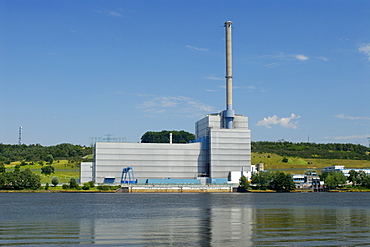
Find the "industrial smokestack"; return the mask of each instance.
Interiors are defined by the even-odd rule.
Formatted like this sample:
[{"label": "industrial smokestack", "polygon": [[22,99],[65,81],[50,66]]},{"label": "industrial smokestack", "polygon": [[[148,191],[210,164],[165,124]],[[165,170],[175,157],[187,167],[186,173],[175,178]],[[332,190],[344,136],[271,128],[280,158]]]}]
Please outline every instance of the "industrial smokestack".
[{"label": "industrial smokestack", "polygon": [[232,129],[233,127],[234,111],[232,105],[232,34],[232,22],[230,21],[226,21],[224,27],[225,25],[226,31],[226,77],[225,75],[226,81],[226,109],[223,113],[223,115],[225,123],[227,129]]}]

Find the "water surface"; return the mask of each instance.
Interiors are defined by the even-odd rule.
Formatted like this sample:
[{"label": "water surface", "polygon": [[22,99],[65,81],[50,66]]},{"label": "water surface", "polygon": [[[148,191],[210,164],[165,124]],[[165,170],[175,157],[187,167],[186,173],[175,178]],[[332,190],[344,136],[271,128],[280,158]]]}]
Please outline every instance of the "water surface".
[{"label": "water surface", "polygon": [[92,194],[60,193],[1,193],[0,198],[0,245],[9,246],[59,246],[63,245],[126,246],[362,246],[370,245],[370,193],[253,193],[244,194],[232,193],[218,194],[214,193],[174,194],[112,194],[96,193]]}]

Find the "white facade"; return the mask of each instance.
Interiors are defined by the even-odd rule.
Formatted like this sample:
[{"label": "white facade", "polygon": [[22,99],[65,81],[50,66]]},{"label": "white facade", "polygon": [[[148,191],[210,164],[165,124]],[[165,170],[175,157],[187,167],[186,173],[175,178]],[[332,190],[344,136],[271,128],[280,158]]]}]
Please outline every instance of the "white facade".
[{"label": "white facade", "polygon": [[229,172],[240,172],[243,170],[247,172],[251,172],[251,138],[250,131],[248,128],[248,118],[241,115],[235,115],[233,123],[233,129],[229,129],[223,128],[223,120],[221,112],[220,114],[209,114],[204,118],[200,120],[196,123],[196,135],[197,139],[206,138],[208,147],[207,150],[207,164],[209,165],[208,172],[209,177],[214,178],[222,178],[229,177]]},{"label": "white facade", "polygon": [[[237,183],[242,173],[246,174],[249,180],[251,172],[251,142],[250,131],[248,128],[248,118],[241,115],[236,115],[233,122],[233,129],[227,129],[223,128],[222,118],[221,114],[210,114],[196,123],[196,132],[197,140],[192,143],[183,144],[167,143],[130,143],[96,142],[95,147],[94,162],[90,163],[81,164],[81,183],[92,181],[98,184],[108,183],[120,184],[121,182],[123,168],[132,167],[134,178],[139,180],[154,179],[191,179],[205,177],[216,179],[229,179],[229,182],[233,182]],[[239,178],[236,178],[236,174],[239,174]]]},{"label": "white facade", "polygon": [[121,183],[122,169],[126,167],[132,167],[135,179],[146,179],[150,178],[161,179],[192,179],[197,178],[202,171],[200,169],[204,163],[202,152],[201,143],[176,144],[164,143],[125,143],[97,142],[95,148],[95,165],[92,172],[95,183],[104,183],[105,178],[115,178],[114,183]]},{"label": "white facade", "polygon": [[87,182],[92,181],[92,174],[94,163],[92,162],[81,162],[80,167],[80,183],[82,184]]}]

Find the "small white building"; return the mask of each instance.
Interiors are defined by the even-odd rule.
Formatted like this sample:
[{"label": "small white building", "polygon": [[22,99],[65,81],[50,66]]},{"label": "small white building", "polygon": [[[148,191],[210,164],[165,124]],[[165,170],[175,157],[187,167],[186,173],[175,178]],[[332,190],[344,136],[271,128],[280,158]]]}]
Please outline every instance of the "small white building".
[{"label": "small white building", "polygon": [[351,175],[348,173],[352,170],[357,171],[355,172],[359,172],[361,171],[365,172],[365,174],[369,175],[370,173],[370,169],[357,169],[345,168],[345,166],[341,165],[334,165],[332,166],[326,167],[321,171],[324,172],[328,172],[332,171],[337,172],[342,172],[347,178]]}]

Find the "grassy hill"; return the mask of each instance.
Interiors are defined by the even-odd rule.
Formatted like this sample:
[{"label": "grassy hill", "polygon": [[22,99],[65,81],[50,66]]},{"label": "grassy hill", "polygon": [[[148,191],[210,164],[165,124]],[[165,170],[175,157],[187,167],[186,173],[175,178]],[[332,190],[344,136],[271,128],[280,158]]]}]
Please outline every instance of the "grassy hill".
[{"label": "grassy hill", "polygon": [[[41,174],[41,169],[42,165],[35,163],[34,165],[28,164],[30,165],[21,166],[21,170],[28,168],[33,172],[41,176],[41,183],[44,184],[48,182],[50,185],[52,177],[58,177],[60,183],[68,183],[72,177],[78,179],[80,175],[79,174],[79,164],[77,163],[71,163],[70,161],[66,160],[58,160],[53,162],[52,166],[54,167],[55,171],[55,173],[50,175],[51,176],[46,176],[43,174]],[[12,162],[11,164],[5,165],[6,170],[8,171],[12,171],[16,165],[22,163],[20,162]]]},{"label": "grassy hill", "polygon": [[[261,163],[265,163],[265,170],[277,170],[291,173],[292,174],[302,174],[306,169],[310,168],[315,169],[319,174],[324,167],[334,165],[343,165],[347,168],[370,168],[370,160],[362,160],[340,159],[330,159],[310,158],[292,157],[286,156],[282,156],[277,154],[271,153],[256,153],[252,152],[252,164]],[[283,162],[284,157],[289,161]]]},{"label": "grassy hill", "polygon": [[[370,168],[370,148],[357,144],[349,144],[331,143],[327,144],[305,143],[277,142],[252,142],[252,164],[261,163],[265,163],[265,170],[278,170],[295,174],[300,174],[309,168],[314,168],[319,174],[324,167],[334,165],[343,165],[347,168]],[[61,184],[69,181],[71,177],[79,178],[79,163],[82,161],[92,161],[92,148],[77,145],[67,144],[61,144],[49,147],[44,147],[38,144],[34,145],[8,145],[0,143],[0,163],[3,163],[8,171],[13,170],[16,164],[28,164],[21,166],[21,169],[30,168],[32,172],[40,174],[42,178],[42,183],[51,182],[52,177],[57,176]],[[55,169],[55,173],[49,176],[41,175],[41,170],[40,160],[45,162],[51,157],[52,159],[52,165]]]}]

